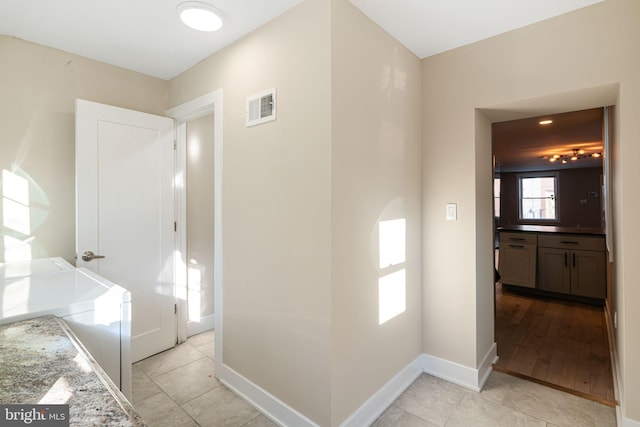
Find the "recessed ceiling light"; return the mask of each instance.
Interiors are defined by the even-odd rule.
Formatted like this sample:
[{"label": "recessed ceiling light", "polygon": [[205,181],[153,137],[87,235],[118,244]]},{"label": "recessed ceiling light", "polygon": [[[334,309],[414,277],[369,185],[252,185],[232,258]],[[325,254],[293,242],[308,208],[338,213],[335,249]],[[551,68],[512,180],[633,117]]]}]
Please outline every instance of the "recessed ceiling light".
[{"label": "recessed ceiling light", "polygon": [[547,119],[545,120],[543,120],[539,121],[539,124],[542,125],[547,125],[553,123],[553,120]]},{"label": "recessed ceiling light", "polygon": [[187,1],[180,3],[177,7],[177,11],[180,18],[183,23],[193,29],[200,31],[210,32],[215,31],[221,28],[223,24],[220,12],[212,6],[206,3],[197,1]]}]

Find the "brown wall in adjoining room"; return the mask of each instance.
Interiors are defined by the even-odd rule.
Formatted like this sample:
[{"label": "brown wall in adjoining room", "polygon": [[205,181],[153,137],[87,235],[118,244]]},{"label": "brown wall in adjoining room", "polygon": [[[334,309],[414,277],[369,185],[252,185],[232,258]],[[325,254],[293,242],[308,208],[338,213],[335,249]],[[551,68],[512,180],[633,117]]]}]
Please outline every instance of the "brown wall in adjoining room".
[{"label": "brown wall in adjoining room", "polygon": [[[577,227],[600,228],[602,224],[601,186],[602,168],[580,168],[550,171],[558,174],[558,185],[559,221],[550,225],[567,227]],[[535,223],[530,220],[523,222],[518,220],[518,173],[500,173],[501,192],[500,209],[501,216],[499,222],[499,227],[524,223],[529,224]],[[538,224],[550,224],[545,221]],[[589,193],[596,194],[590,197]]]}]

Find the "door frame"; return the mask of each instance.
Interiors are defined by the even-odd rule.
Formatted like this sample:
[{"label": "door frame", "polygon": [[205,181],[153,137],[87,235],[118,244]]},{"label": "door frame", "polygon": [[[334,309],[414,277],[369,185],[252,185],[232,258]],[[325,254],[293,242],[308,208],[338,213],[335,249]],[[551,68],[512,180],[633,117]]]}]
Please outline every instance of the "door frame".
[{"label": "door frame", "polygon": [[[606,200],[606,207],[609,211],[607,216],[605,234],[607,241],[607,250],[611,250],[607,259],[607,263],[613,262],[613,240],[615,236],[612,228],[613,216],[611,177],[616,166],[613,162],[611,153],[613,149],[615,138],[612,134],[611,128],[615,125],[615,117],[612,122],[610,106],[614,108],[614,113],[619,104],[619,83],[613,83],[563,92],[558,92],[537,97],[526,98],[500,104],[476,108],[476,119],[475,128],[476,132],[475,147],[487,147],[493,157],[493,150],[491,130],[491,123],[570,111],[577,111],[592,108],[605,108],[606,128],[605,157],[603,161],[603,173],[606,177],[607,183],[604,193]],[[620,397],[620,389],[622,382],[620,369],[618,367],[618,355],[615,331],[613,327],[613,321],[610,315],[610,303],[617,303],[608,299],[612,296],[608,294],[605,303],[606,332],[609,342],[614,392],[616,397]],[[500,344],[495,342],[495,283],[493,283],[494,293],[494,305],[493,328],[494,344]],[[614,278],[611,283],[612,288],[615,292],[617,283]],[[495,164],[491,167],[492,177],[495,177]],[[618,405],[618,421],[620,418],[620,405]],[[495,255],[491,258],[495,266]],[[608,265],[607,270],[614,267]],[[477,260],[481,258],[476,254]],[[495,254],[495,249],[491,252]]]},{"label": "door frame", "polygon": [[221,88],[167,110],[166,115],[176,120],[176,132],[175,136],[176,150],[174,187],[175,187],[176,248],[175,265],[175,293],[178,303],[177,309],[178,327],[178,343],[186,341],[188,333],[187,328],[187,261],[186,257],[187,247],[187,212],[186,189],[186,122],[196,119],[213,113],[214,119],[214,180],[213,185],[214,201],[214,319],[216,356],[214,360],[218,372],[218,366],[222,366],[223,331],[222,300],[223,257],[222,250],[222,171],[223,159],[222,155],[223,139],[223,92]]}]

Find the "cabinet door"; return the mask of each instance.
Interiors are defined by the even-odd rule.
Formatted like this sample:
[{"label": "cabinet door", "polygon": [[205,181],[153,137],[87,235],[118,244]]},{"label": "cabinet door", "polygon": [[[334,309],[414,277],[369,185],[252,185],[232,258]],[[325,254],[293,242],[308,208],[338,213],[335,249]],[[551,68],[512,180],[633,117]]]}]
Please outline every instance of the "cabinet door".
[{"label": "cabinet door", "polygon": [[525,244],[501,244],[499,255],[499,270],[501,277],[501,282],[507,284],[535,288],[536,278],[536,246]]},{"label": "cabinet door", "polygon": [[543,248],[538,248],[538,288],[541,290],[559,293],[569,294],[571,290],[571,281],[570,256],[569,252],[563,249],[551,248]]},{"label": "cabinet door", "polygon": [[590,251],[574,250],[571,254],[571,294],[588,297],[604,299],[606,296],[605,252],[600,252]]}]

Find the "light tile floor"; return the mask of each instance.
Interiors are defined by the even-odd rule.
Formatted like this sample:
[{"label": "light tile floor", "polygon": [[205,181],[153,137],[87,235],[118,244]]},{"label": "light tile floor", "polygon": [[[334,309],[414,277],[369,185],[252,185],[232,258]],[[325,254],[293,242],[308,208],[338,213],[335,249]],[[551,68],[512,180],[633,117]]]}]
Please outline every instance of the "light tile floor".
[{"label": "light tile floor", "polygon": [[195,426],[228,427],[275,427],[276,425],[245,401],[231,392],[214,378],[214,332],[210,331],[191,337],[185,342],[171,349],[135,363],[132,368],[132,404],[150,427],[191,427]]},{"label": "light tile floor", "polygon": [[[615,409],[598,403],[498,372],[492,372],[482,392],[477,393],[423,373],[376,421],[372,427],[430,427],[507,426],[574,427],[616,427]],[[245,401],[230,391],[215,379],[213,359],[214,349],[214,335],[212,331],[191,337],[184,343],[164,352],[133,364],[133,382],[132,403],[150,427],[188,427],[192,426],[213,427],[272,427],[277,426]]]}]

